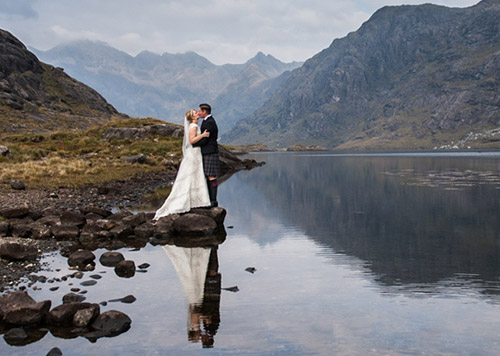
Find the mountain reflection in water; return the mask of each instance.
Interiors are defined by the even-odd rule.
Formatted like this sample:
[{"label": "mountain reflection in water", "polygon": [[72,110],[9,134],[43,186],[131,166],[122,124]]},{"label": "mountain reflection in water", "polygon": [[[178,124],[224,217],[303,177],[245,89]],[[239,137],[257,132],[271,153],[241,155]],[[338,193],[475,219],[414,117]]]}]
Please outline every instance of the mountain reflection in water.
[{"label": "mountain reflection in water", "polygon": [[[495,295],[499,294],[500,258],[500,161],[499,157],[457,157],[442,155],[405,156],[391,155],[350,155],[290,153],[253,154],[256,160],[265,160],[267,164],[257,170],[239,173],[237,187],[250,205],[263,205],[251,200],[264,196],[270,210],[277,210],[285,223],[304,232],[308,237],[326,249],[359,258],[373,274],[380,285],[393,292],[395,286],[403,290],[417,290],[437,294],[443,285],[466,285],[481,289],[481,293]],[[233,190],[230,195],[238,195]]]}]

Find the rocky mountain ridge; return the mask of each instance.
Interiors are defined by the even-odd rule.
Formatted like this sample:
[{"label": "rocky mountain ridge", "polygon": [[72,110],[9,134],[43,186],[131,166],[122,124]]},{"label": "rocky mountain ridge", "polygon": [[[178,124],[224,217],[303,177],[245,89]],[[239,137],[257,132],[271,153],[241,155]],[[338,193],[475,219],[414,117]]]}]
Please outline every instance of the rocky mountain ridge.
[{"label": "rocky mountain ridge", "polygon": [[7,31],[0,30],[0,123],[3,133],[28,132],[45,132],[68,129],[83,129],[106,122],[113,118],[126,117],[121,114],[98,93],[94,90],[70,77],[60,68],[56,68],[41,62],[20,41]]},{"label": "rocky mountain ridge", "polygon": [[[305,62],[303,66],[290,74],[261,108],[241,121],[221,139],[225,142],[241,144],[263,143],[271,147],[286,147],[293,144],[318,145],[329,148],[352,149],[416,149],[453,146],[453,142],[467,142],[465,147],[500,147],[500,139],[494,134],[500,126],[500,33],[498,23],[500,8],[498,1],[488,0],[468,8],[449,8],[430,4],[414,6],[391,6],[380,9],[358,30],[341,39],[334,40],[331,46]],[[478,140],[465,140],[476,136]]]},{"label": "rocky mountain ridge", "polygon": [[297,68],[301,63],[283,63],[272,56],[259,53],[244,64],[235,64],[215,65],[203,57],[193,52],[178,54],[165,53],[160,55],[145,50],[134,57],[101,42],[87,41],[76,41],[54,47],[47,51],[33,50],[40,59],[59,67],[63,67],[67,73],[94,88],[120,111],[132,116],[159,118],[170,122],[181,123],[185,113],[190,107],[195,107],[201,102],[210,102],[213,106],[221,133],[230,128],[243,116],[259,107],[267,98],[270,91],[274,88],[272,80],[287,71]]}]

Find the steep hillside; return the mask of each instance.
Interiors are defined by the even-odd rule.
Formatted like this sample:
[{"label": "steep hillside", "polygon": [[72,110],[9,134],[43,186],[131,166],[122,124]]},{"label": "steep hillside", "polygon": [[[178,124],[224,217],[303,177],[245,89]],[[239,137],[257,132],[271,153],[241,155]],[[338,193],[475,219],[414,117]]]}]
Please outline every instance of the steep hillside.
[{"label": "steep hillside", "polygon": [[[170,122],[181,123],[183,116],[187,109],[197,106],[201,102],[211,102],[218,119],[221,133],[233,125],[233,119],[239,112],[237,106],[247,97],[240,94],[238,102],[233,104],[235,92],[228,90],[229,86],[241,86],[238,82],[242,81],[254,87],[268,84],[262,82],[261,76],[266,79],[275,78],[285,71],[298,67],[300,63],[285,64],[272,57],[259,54],[245,64],[229,64],[218,66],[193,52],[178,54],[165,53],[160,55],[145,51],[134,57],[100,42],[77,41],[58,46],[48,51],[34,51],[42,60],[65,69],[69,74],[96,89],[119,110],[132,116],[161,118]],[[263,100],[243,102],[243,106],[255,110],[262,104]]]},{"label": "steep hillside", "polygon": [[376,12],[359,30],[333,42],[331,46],[304,63],[300,69],[294,71],[267,102],[252,115],[244,119],[230,132],[222,138],[224,142],[243,144],[260,142],[272,147],[288,146],[296,143],[341,148],[430,148],[462,142],[464,147],[500,147],[500,83],[500,30],[499,26],[500,4],[494,0],[486,0],[473,7],[462,9],[430,5],[385,7]]},{"label": "steep hillside", "polygon": [[104,123],[113,118],[124,117],[100,95],[94,90],[66,75],[63,70],[40,62],[34,54],[28,51],[22,43],[10,33],[0,30],[0,123],[3,133],[20,132],[47,132],[59,130],[81,129]]}]

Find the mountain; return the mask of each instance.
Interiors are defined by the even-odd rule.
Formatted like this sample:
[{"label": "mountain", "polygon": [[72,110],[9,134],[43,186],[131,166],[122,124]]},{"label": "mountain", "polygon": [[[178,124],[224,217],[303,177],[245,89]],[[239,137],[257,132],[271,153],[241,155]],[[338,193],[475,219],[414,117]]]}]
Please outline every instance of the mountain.
[{"label": "mountain", "polygon": [[0,30],[0,123],[3,133],[10,132],[47,132],[68,129],[82,129],[101,124],[113,118],[124,117],[100,95],[94,90],[70,77],[60,68],[55,68],[39,61],[20,41],[7,31]]},{"label": "mountain", "polygon": [[[76,41],[55,47],[47,51],[33,50],[40,59],[59,67],[63,67],[67,73],[96,89],[119,110],[132,116],[161,118],[170,122],[182,123],[185,112],[203,102],[210,102],[214,109],[214,115],[218,120],[219,128],[222,132],[232,127],[240,115],[256,109],[265,101],[264,96],[274,87],[266,82],[278,76],[284,72],[299,67],[301,63],[283,63],[271,56],[259,53],[245,64],[227,64],[219,66],[193,52],[178,54],[165,53],[160,55],[147,51],[142,52],[133,57],[102,42],[86,41]],[[230,89],[244,90],[249,86],[253,91],[252,100],[246,100],[246,95],[242,95]]]},{"label": "mountain", "polygon": [[302,67],[293,71],[258,110],[241,120],[232,130],[222,137],[222,141],[237,144],[263,143],[271,147],[285,147],[293,144],[320,145],[330,148],[351,149],[431,148],[461,143],[463,147],[500,147],[500,33],[498,25],[500,6],[498,0],[485,0],[470,8],[450,8],[428,4],[415,6],[383,7],[356,31],[341,39],[334,40],[330,46],[305,62]]}]

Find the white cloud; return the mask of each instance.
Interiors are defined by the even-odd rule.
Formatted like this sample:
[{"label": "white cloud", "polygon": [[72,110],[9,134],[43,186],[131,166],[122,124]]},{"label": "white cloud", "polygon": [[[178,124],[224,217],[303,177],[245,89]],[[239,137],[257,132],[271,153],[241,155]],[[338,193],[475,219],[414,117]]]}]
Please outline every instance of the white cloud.
[{"label": "white cloud", "polygon": [[[305,60],[329,46],[333,40],[356,30],[378,9],[386,5],[417,4],[428,2],[411,0],[333,0],[329,1],[319,0],[191,0],[187,1],[157,0],[146,0],[139,2],[135,0],[42,0],[0,0],[0,17],[3,28],[11,32],[28,46],[46,50],[64,41],[79,39],[99,40],[133,55],[145,50],[157,53],[180,53],[192,50],[217,64],[230,63],[243,63],[259,51],[272,55],[283,61]],[[480,0],[430,0],[437,4],[456,7],[471,6]]]}]

